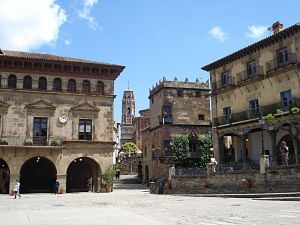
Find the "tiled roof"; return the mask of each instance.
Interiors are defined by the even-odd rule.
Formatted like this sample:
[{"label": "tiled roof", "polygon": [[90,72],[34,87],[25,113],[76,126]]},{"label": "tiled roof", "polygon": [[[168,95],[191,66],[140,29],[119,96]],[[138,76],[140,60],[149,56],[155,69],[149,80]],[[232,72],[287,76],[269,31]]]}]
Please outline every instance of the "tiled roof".
[{"label": "tiled roof", "polygon": [[200,68],[207,71],[214,69],[231,62],[247,55],[258,50],[267,46],[279,40],[288,36],[289,36],[295,32],[299,31],[300,27],[300,23],[297,23],[279,32],[248,46],[237,51],[229,55]]},{"label": "tiled roof", "polygon": [[1,50],[0,48],[0,57],[2,56],[6,56],[23,59],[31,59],[42,60],[59,61],[81,63],[94,64],[110,66],[119,67],[124,67],[120,65],[106,63],[88,60],[75,58],[61,56],[43,53],[39,53],[23,52],[19,51]]}]

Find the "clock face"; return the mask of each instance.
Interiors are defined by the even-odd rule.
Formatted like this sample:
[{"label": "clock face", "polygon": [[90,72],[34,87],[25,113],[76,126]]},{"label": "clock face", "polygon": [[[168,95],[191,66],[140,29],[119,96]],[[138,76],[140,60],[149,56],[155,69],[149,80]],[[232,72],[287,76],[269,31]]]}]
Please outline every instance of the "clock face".
[{"label": "clock face", "polygon": [[59,116],[59,121],[62,123],[66,123],[68,119],[68,115],[64,114],[63,114]]}]

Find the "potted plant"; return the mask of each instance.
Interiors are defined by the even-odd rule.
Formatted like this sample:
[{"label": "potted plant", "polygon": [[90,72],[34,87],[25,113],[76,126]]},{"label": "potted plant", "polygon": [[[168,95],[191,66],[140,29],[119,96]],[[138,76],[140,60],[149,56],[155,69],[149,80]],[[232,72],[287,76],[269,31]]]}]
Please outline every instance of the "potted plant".
[{"label": "potted plant", "polygon": [[246,189],[249,188],[250,188],[251,184],[249,179],[242,179],[242,187]]},{"label": "potted plant", "polygon": [[103,185],[105,186],[106,192],[112,192],[114,178],[115,174],[115,170],[114,169],[110,167],[111,168],[109,168],[103,173],[102,177]]},{"label": "potted plant", "polygon": [[0,140],[0,145],[8,145],[8,142],[5,140]]}]

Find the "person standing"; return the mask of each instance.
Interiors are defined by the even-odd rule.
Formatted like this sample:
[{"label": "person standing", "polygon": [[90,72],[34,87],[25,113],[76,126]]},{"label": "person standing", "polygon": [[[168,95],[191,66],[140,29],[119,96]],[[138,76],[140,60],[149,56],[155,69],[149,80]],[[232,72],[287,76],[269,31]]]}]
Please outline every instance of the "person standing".
[{"label": "person standing", "polygon": [[21,198],[21,196],[19,192],[20,188],[20,183],[17,179],[14,186],[14,198],[15,200],[18,194],[19,198]]},{"label": "person standing", "polygon": [[58,194],[59,190],[59,188],[60,184],[58,180],[55,181],[54,189],[54,193],[57,194]]},{"label": "person standing", "polygon": [[282,164],[284,165],[288,165],[289,157],[289,149],[285,141],[282,141],[280,146],[280,150],[282,158]]}]

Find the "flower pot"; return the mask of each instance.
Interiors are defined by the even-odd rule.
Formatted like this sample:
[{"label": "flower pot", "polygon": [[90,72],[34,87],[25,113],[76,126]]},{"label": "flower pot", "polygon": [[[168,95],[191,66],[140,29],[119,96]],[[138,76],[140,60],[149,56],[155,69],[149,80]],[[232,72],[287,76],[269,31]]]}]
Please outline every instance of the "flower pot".
[{"label": "flower pot", "polygon": [[251,184],[249,180],[245,179],[243,179],[242,182],[242,187],[245,189],[250,188]]}]

